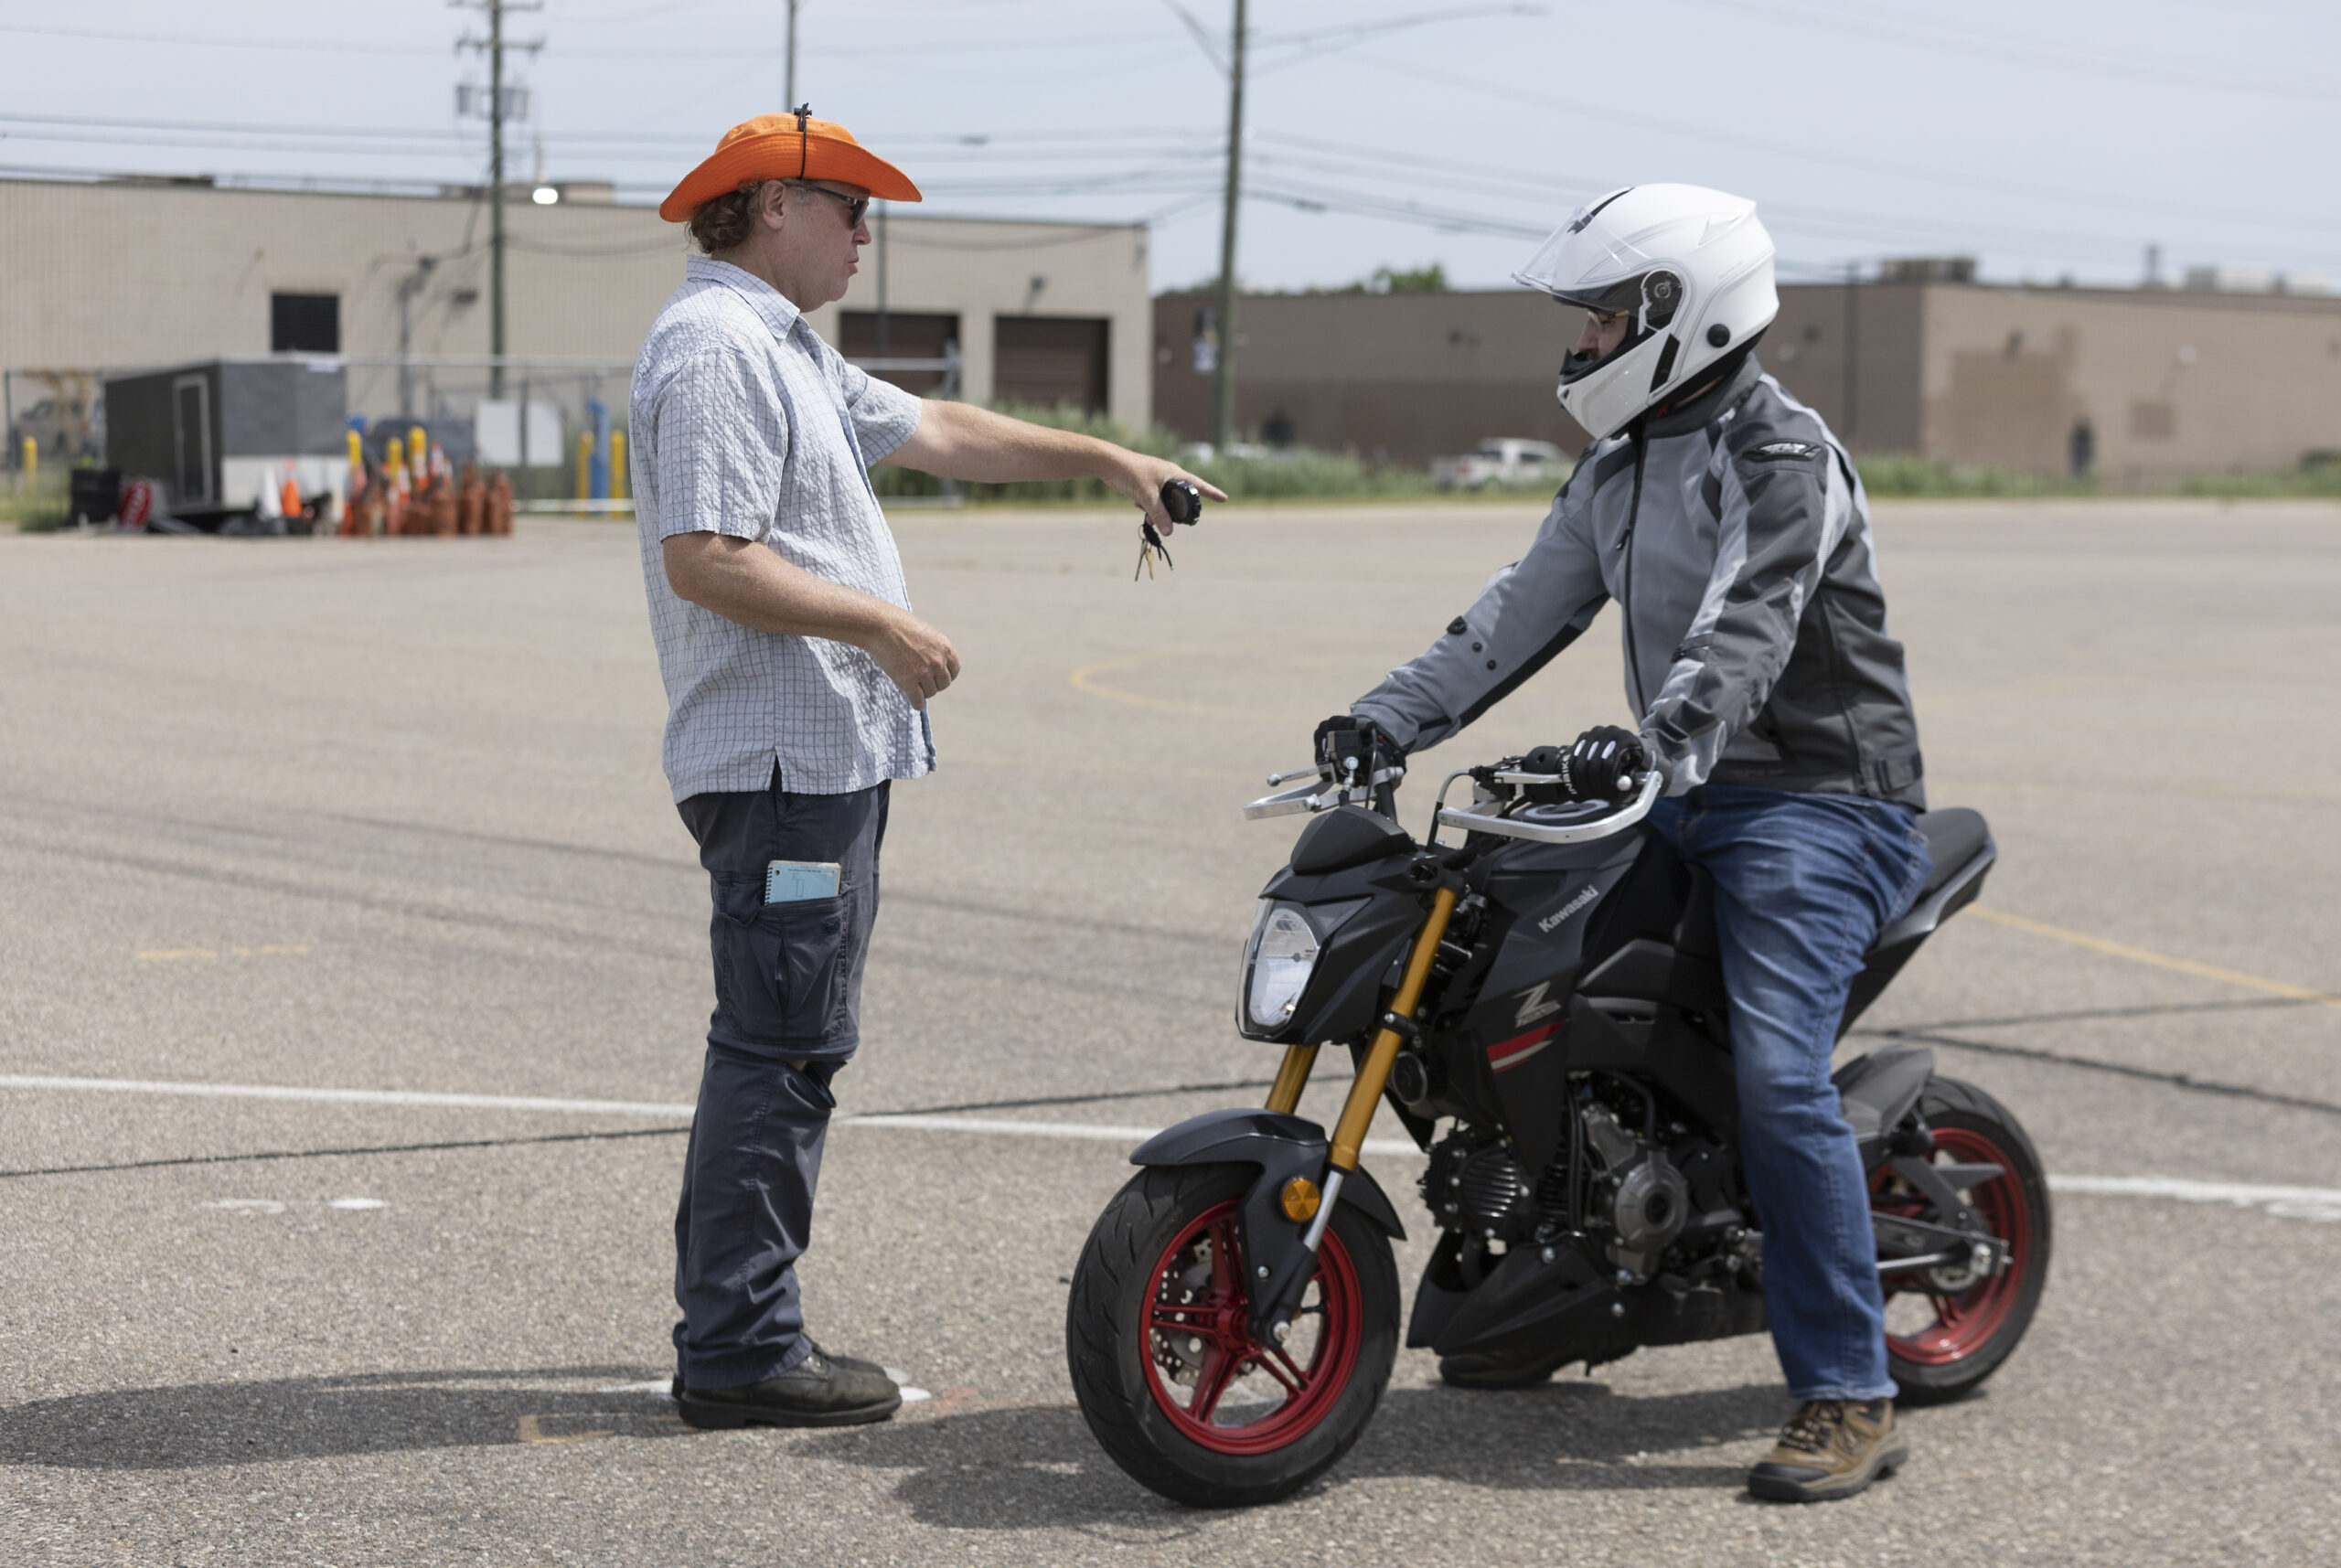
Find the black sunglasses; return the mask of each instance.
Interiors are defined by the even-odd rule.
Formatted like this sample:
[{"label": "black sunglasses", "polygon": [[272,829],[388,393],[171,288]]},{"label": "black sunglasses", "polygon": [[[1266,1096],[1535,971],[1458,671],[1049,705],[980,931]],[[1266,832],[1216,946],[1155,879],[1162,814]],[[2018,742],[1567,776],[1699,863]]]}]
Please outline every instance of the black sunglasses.
[{"label": "black sunglasses", "polygon": [[829,197],[844,205],[850,228],[859,228],[872,198],[869,196],[849,197],[825,187],[807,182],[791,180],[783,182],[791,187],[808,190]]}]

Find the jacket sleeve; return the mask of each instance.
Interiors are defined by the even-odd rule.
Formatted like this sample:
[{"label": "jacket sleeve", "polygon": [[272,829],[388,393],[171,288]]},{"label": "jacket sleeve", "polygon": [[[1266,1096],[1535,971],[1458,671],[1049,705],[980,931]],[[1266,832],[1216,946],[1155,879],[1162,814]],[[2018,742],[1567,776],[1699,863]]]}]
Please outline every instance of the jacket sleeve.
[{"label": "jacket sleeve", "polygon": [[1409,752],[1429,748],[1459,731],[1541,669],[1588,625],[1608,597],[1584,510],[1596,481],[1593,464],[1580,463],[1522,559],[1492,574],[1474,603],[1432,645],[1352,704],[1352,713],[1375,720]]},{"label": "jacket sleeve", "polygon": [[1762,711],[1794,648],[1801,615],[1819,587],[1823,566],[1850,517],[1851,497],[1836,478],[1834,453],[1825,440],[1753,439],[1756,432],[1733,432],[1716,453],[1720,525],[1716,563],[1697,612],[1642,722],[1643,736],[1667,771],[1669,794],[1679,794],[1706,781],[1726,745]]}]

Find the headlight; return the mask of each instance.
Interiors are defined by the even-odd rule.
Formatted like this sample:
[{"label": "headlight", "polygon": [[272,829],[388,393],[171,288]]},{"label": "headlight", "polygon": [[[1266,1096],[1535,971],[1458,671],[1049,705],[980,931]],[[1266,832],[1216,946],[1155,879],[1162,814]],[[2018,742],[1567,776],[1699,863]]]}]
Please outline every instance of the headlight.
[{"label": "headlight", "polygon": [[1264,900],[1247,946],[1246,980],[1246,1009],[1249,1021],[1256,1028],[1272,1030],[1288,1024],[1319,958],[1321,944],[1299,905]]}]

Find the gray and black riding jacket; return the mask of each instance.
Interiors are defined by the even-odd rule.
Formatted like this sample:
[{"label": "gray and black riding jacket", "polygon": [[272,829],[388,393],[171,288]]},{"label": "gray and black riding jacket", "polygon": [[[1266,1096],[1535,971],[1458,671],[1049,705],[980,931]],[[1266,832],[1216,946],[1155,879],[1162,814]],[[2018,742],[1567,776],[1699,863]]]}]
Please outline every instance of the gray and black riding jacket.
[{"label": "gray and black riding jacket", "polygon": [[1901,645],[1887,634],[1865,498],[1850,458],[1816,413],[1796,401],[1750,357],[1714,391],[1587,449],[1523,558],[1495,573],[1475,603],[1434,645],[1352,705],[1412,752],[1450,737],[1534,675],[1585,630],[1608,599],[1621,604],[1629,701],[1674,795],[1705,783],[1856,795],[1923,807],[1922,765]]}]

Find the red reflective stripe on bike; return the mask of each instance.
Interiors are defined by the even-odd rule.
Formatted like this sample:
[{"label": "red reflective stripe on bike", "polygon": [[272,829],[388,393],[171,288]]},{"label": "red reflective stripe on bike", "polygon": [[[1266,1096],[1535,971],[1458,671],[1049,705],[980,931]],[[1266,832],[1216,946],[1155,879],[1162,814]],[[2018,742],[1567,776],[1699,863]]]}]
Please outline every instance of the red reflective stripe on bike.
[{"label": "red reflective stripe on bike", "polygon": [[1488,1060],[1491,1071],[1501,1072],[1520,1064],[1550,1044],[1565,1025],[1556,1023],[1534,1029],[1487,1048]]}]

